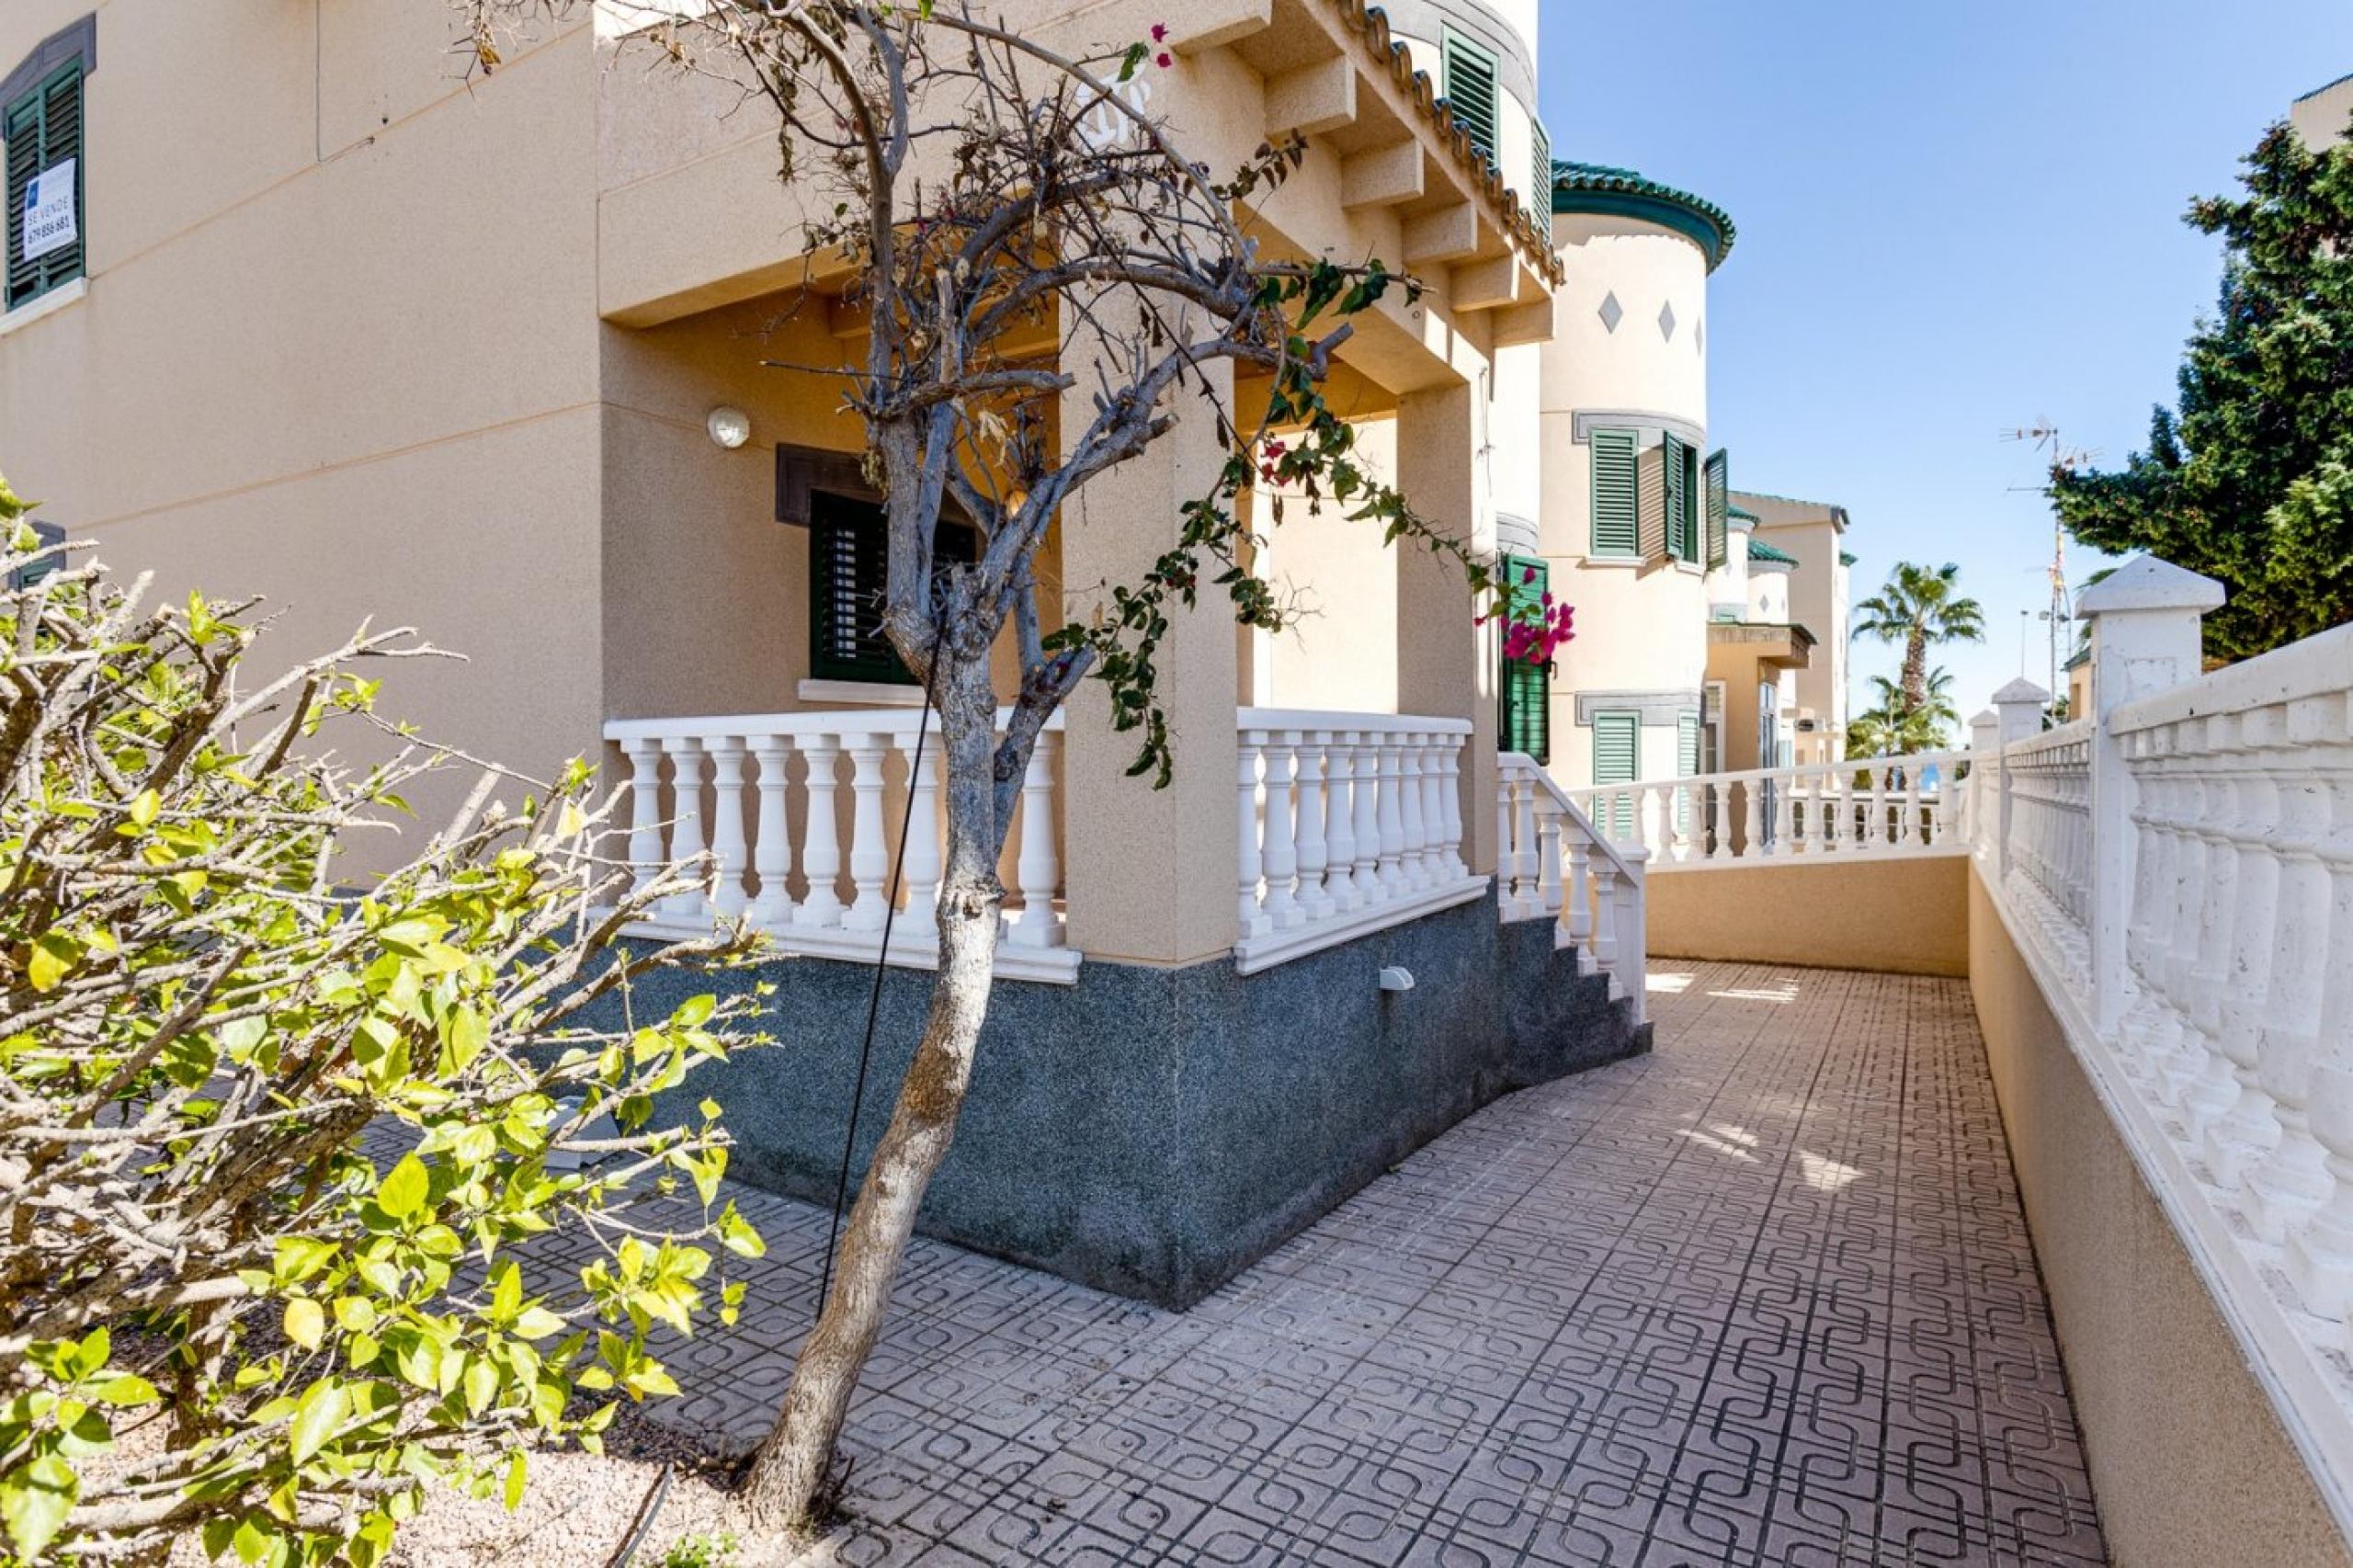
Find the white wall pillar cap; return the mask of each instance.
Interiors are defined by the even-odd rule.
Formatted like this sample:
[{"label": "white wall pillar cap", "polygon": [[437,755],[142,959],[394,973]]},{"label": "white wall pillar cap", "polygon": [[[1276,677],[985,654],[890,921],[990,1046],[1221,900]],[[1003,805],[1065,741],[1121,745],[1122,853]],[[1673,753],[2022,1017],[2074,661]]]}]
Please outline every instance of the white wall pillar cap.
[{"label": "white wall pillar cap", "polygon": [[1999,715],[1995,710],[1988,708],[1972,716],[1968,722],[1972,729],[1999,723]]},{"label": "white wall pillar cap", "polygon": [[1994,693],[1991,700],[1997,707],[2021,703],[2043,704],[2050,699],[2050,692],[2022,676],[2006,684]]},{"label": "white wall pillar cap", "polygon": [[2108,614],[2163,610],[2208,611],[2221,607],[2226,601],[2223,586],[2216,580],[2148,554],[2137,556],[2077,597],[2076,615],[2087,619]]}]

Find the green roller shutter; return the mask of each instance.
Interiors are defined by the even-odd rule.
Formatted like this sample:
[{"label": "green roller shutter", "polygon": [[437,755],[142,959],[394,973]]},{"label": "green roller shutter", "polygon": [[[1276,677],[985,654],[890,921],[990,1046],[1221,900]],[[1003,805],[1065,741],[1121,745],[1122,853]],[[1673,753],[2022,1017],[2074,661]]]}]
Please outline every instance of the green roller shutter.
[{"label": "green roller shutter", "polygon": [[[1549,765],[1550,677],[1546,670],[1519,660],[1505,660],[1499,680],[1499,750],[1528,755],[1540,765]],[[1515,616],[1531,616],[1539,609],[1549,585],[1549,570],[1544,561],[1507,554],[1503,562]],[[1532,570],[1533,578],[1523,581]]]},{"label": "green roller shutter", "polygon": [[[881,506],[821,491],[811,494],[810,575],[811,674],[814,678],[910,685],[914,679],[882,633],[882,614],[887,592],[888,535]],[[976,537],[969,528],[943,520],[935,536],[935,565],[973,562]]]},{"label": "green roller shutter", "polygon": [[[60,68],[15,102],[0,109],[0,136],[6,140],[6,308],[14,308],[84,274],[85,229],[83,193],[85,183],[82,165],[83,67],[77,60]],[[39,256],[24,255],[24,222],[28,196],[34,180],[53,171],[71,174],[74,239]]]},{"label": "green roller shutter", "polygon": [[1661,457],[1664,503],[1664,552],[1683,561],[1692,558],[1687,526],[1690,497],[1688,485],[1688,445],[1671,432],[1663,436]]},{"label": "green roller shutter", "polygon": [[[1593,781],[1597,787],[1632,783],[1637,777],[1640,733],[1640,714],[1630,711],[1596,712],[1592,718]],[[1630,838],[1632,829],[1631,798],[1622,796],[1609,805],[1607,823],[1597,817],[1597,825],[1611,838]]]},{"label": "green roller shutter", "polygon": [[1590,435],[1592,474],[1592,555],[1630,558],[1639,554],[1637,437],[1632,430],[1595,428]]},{"label": "green roller shutter", "polygon": [[1498,143],[1497,63],[1494,53],[1449,28],[1444,30],[1442,41],[1443,95],[1455,119],[1491,165],[1495,162]]},{"label": "green roller shutter", "polygon": [[1728,451],[1720,449],[1707,459],[1705,473],[1707,548],[1706,563],[1711,570],[1723,565],[1727,559],[1727,533],[1729,504],[1728,473]]}]

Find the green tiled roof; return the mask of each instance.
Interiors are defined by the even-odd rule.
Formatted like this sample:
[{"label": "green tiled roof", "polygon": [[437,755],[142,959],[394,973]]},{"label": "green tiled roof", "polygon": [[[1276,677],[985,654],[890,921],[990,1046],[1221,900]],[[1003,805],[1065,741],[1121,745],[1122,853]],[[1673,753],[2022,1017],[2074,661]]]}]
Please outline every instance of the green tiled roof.
[{"label": "green tiled roof", "polygon": [[1748,521],[1753,523],[1761,521],[1758,515],[1736,505],[1727,505],[1727,512],[1728,517]]},{"label": "green tiled roof", "polygon": [[1654,181],[1631,169],[1558,159],[1552,165],[1552,210],[1556,213],[1587,213],[1631,217],[1672,229],[1692,240],[1702,251],[1711,270],[1719,266],[1733,245],[1736,229],[1725,210],[1696,195]]},{"label": "green tiled roof", "polygon": [[1841,551],[1838,557],[1840,564],[1850,568],[1858,563],[1858,557],[1851,552]]},{"label": "green tiled roof", "polygon": [[1798,559],[1767,541],[1751,536],[1746,558],[1753,563],[1759,561],[1794,566],[1799,564]]}]

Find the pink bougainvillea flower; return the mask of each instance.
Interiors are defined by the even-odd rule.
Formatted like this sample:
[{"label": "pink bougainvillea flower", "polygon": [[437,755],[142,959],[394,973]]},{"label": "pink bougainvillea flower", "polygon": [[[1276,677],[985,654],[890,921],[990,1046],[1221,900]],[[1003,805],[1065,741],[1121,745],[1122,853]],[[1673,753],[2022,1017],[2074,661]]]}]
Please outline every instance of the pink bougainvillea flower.
[{"label": "pink bougainvillea flower", "polygon": [[1167,25],[1164,23],[1154,23],[1151,29],[1151,38],[1153,42],[1157,43],[1165,41],[1169,30]]},{"label": "pink bougainvillea flower", "polygon": [[1165,69],[1173,66],[1173,55],[1165,51],[1162,51],[1155,57],[1155,62],[1158,67]]}]

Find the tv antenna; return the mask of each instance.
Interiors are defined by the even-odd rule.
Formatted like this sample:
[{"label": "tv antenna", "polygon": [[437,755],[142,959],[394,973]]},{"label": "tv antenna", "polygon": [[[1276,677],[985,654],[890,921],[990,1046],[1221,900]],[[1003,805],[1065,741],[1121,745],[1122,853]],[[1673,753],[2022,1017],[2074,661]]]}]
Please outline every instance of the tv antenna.
[{"label": "tv antenna", "polygon": [[[2048,626],[2048,676],[2046,689],[2055,699],[2059,692],[2061,629],[2072,620],[2064,556],[2065,533],[2053,508],[2052,554],[2047,568],[2051,597],[2049,608],[2040,615]],[[2087,449],[2065,447],[2054,420],[2046,415],[2038,417],[2032,426],[2002,430],[1998,437],[2004,441],[2030,443],[2034,450],[2048,452],[2052,472],[2070,472],[2088,466],[2097,454]],[[2011,488],[2051,494],[2050,484]]]}]

